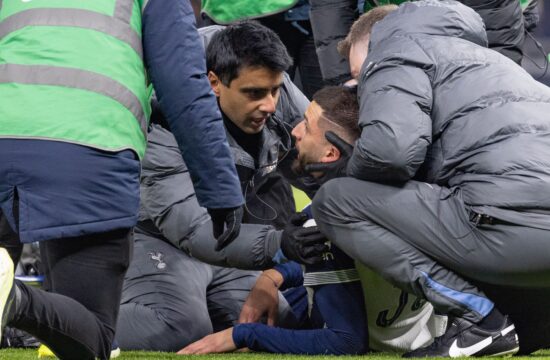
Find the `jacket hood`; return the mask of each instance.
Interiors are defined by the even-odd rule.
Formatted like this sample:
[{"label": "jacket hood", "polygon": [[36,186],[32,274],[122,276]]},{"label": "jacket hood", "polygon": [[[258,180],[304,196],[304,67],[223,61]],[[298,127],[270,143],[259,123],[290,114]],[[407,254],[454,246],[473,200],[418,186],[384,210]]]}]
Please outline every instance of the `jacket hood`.
[{"label": "jacket hood", "polygon": [[402,35],[415,35],[413,34],[425,35],[446,36],[460,38],[482,46],[487,47],[488,43],[487,36],[484,23],[480,16],[472,9],[458,2],[451,0],[422,0],[424,1],[407,2],[403,4],[396,10],[389,14],[381,21],[374,26],[371,35],[370,42],[373,46],[384,39]]},{"label": "jacket hood", "polygon": [[204,27],[198,29],[198,32],[201,37],[203,41],[204,49],[206,49],[212,38],[216,33],[224,29],[225,27],[226,26],[216,25],[213,25]]}]

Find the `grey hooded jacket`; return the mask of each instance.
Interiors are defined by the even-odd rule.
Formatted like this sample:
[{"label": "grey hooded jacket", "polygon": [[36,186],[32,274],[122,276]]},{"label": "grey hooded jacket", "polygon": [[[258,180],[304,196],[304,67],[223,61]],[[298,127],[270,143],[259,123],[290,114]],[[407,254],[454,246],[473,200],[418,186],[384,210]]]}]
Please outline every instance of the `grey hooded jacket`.
[{"label": "grey hooded jacket", "polygon": [[[136,230],[162,239],[185,251],[197,259],[213,265],[226,266],[250,270],[268,269],[274,265],[273,259],[280,247],[281,233],[271,225],[253,224],[242,224],[239,236],[221,251],[215,251],[216,241],[212,234],[212,226],[206,209],[199,206],[188,169],[182,158],[173,135],[159,124],[152,124],[148,137],[148,147],[142,165],[140,218]],[[289,77],[285,75],[280,97],[276,112],[272,115],[263,131],[264,147],[260,156],[260,170],[254,177],[254,183],[248,189],[246,200],[248,204],[255,201],[255,194],[266,188],[271,191],[271,184],[264,185],[267,178],[273,180],[273,175],[276,171],[279,152],[290,145],[290,140],[281,142],[280,134],[273,129],[284,126],[283,133],[302,117],[309,103],[305,97],[292,83]],[[229,138],[229,142],[237,168],[248,166],[250,156],[243,151],[233,139]],[[269,201],[264,192],[261,196],[264,201]],[[289,214],[295,204],[290,204]],[[254,167],[254,160],[249,166]]]},{"label": "grey hooded jacket", "polygon": [[361,179],[379,182],[403,182],[413,179],[452,188],[458,192],[466,204],[478,212],[518,224],[550,229],[550,89],[538,82],[510,59],[486,48],[487,38],[481,18],[471,9],[457,2],[428,0],[404,4],[374,26],[370,38],[369,53],[360,73],[359,85],[361,134],[348,165],[348,174]]}]

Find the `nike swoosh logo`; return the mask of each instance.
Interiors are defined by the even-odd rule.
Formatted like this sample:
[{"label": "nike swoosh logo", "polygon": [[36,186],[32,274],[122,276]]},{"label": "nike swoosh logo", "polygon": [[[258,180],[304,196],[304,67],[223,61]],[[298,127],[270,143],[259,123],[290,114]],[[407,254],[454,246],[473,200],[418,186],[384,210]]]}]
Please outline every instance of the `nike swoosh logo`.
[{"label": "nike swoosh logo", "polygon": [[473,345],[464,348],[460,348],[457,343],[458,341],[456,338],[449,349],[449,356],[451,357],[470,356],[475,354],[491,344],[492,342],[492,337],[490,336],[483,340]]}]

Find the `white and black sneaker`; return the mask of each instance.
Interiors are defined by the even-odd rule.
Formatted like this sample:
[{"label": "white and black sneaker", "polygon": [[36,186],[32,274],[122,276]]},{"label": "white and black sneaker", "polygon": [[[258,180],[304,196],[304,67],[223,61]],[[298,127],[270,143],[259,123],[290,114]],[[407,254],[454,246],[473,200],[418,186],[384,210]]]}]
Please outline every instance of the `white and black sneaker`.
[{"label": "white and black sneaker", "polygon": [[403,357],[407,358],[418,357],[448,357],[489,356],[497,356],[512,355],[519,351],[519,346],[518,337],[513,324],[505,315],[503,326],[498,330],[488,330],[482,329],[475,324],[464,319],[458,318],[454,319],[443,336],[437,337],[431,345],[404,354]]},{"label": "white and black sneaker", "polygon": [[14,266],[10,256],[5,248],[0,248],[0,340],[2,337],[2,332],[8,321],[8,314],[15,297],[14,292]]},{"label": "white and black sneaker", "polygon": [[120,356],[121,352],[121,350],[116,339],[113,339],[112,345],[111,348],[110,359],[114,359]]}]

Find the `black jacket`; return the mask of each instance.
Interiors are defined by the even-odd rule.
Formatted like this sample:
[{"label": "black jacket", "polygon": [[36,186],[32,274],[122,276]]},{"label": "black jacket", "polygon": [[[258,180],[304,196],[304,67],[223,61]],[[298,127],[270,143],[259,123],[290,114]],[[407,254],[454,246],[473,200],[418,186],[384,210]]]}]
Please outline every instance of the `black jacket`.
[{"label": "black jacket", "polygon": [[[332,84],[338,84],[351,78],[349,64],[346,60],[337,53],[337,43],[344,39],[357,16],[357,0],[310,0],[311,6],[310,20],[312,25],[321,71],[325,82]],[[524,38],[524,19],[522,14],[519,0],[462,0],[461,2],[473,8],[482,18],[485,24],[490,48],[500,52],[517,63],[521,63]]]}]

